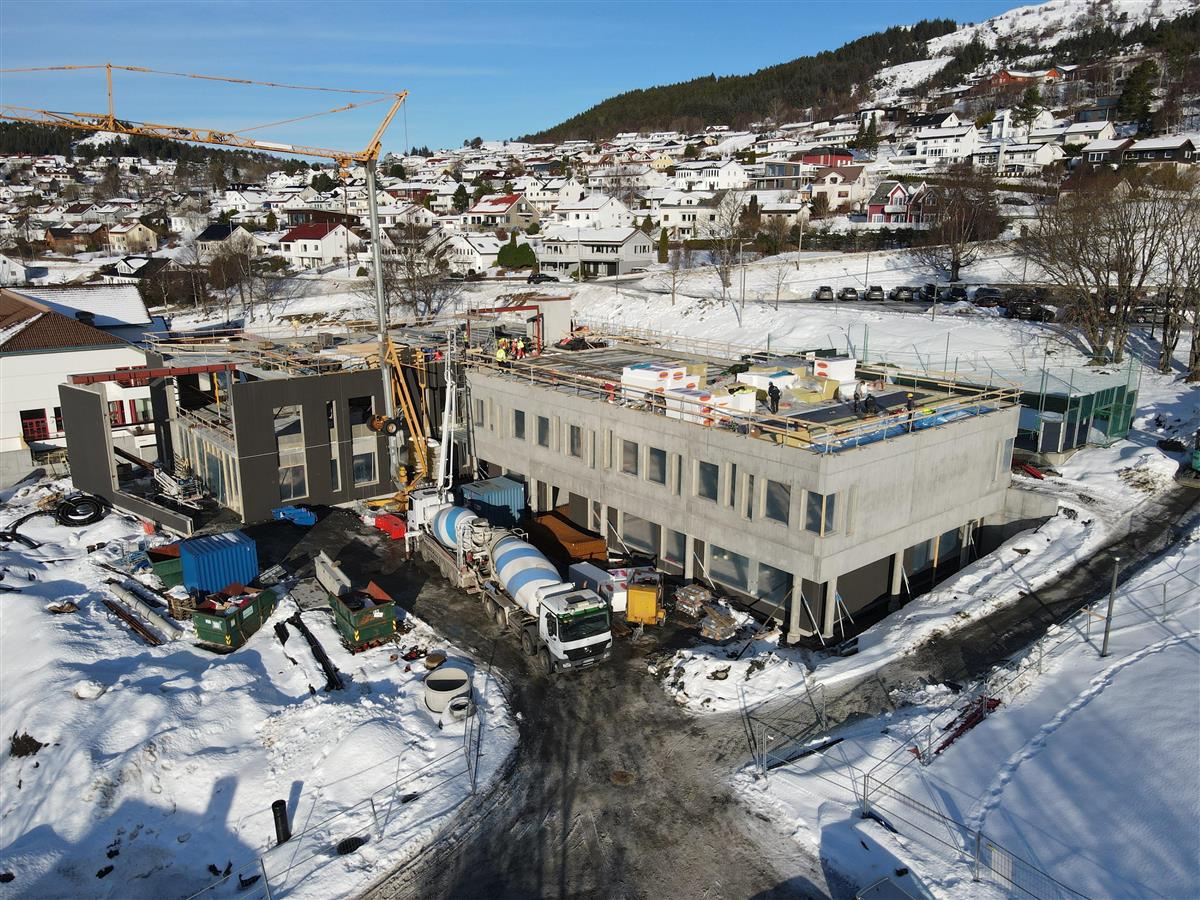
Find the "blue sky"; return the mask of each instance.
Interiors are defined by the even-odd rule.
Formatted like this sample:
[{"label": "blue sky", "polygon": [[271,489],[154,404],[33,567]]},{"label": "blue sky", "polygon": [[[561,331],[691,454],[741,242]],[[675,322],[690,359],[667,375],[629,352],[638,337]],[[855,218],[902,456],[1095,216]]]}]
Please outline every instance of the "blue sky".
[{"label": "blue sky", "polygon": [[[105,62],[302,84],[410,91],[409,101],[385,138],[385,149],[399,150],[407,145],[456,146],[468,137],[510,138],[556,123],[618,92],[709,74],[738,74],[837,46],[866,33],[928,17],[979,21],[1020,4],[1014,0],[926,0],[920,4],[886,0],[844,0],[840,2],[568,2],[425,3],[281,2],[167,2],[131,3],[0,0],[0,65],[4,68]],[[131,119],[227,129],[242,128],[334,107],[355,98],[228,86],[194,80],[127,74],[116,76],[117,112]],[[95,72],[0,75],[0,103],[75,111],[104,110],[103,75]],[[383,111],[378,106],[255,133],[265,138],[349,149],[363,147]]]}]

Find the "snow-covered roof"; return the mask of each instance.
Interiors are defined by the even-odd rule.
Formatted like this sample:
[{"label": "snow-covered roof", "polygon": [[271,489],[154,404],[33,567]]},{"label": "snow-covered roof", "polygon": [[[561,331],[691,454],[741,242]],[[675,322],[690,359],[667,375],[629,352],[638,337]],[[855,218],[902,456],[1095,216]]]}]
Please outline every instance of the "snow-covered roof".
[{"label": "snow-covered roof", "polygon": [[1150,150],[1175,149],[1182,147],[1186,143],[1196,143],[1190,135],[1173,135],[1136,141],[1130,149],[1135,151]]},{"label": "snow-covered roof", "polygon": [[1096,140],[1091,142],[1084,146],[1081,152],[1109,152],[1120,149],[1129,143],[1129,139],[1116,139]]},{"label": "snow-covered roof", "polygon": [[635,227],[577,228],[567,226],[550,229],[543,239],[576,243],[624,243],[636,235],[645,234]]},{"label": "snow-covered roof", "polygon": [[101,328],[128,325],[145,325],[151,323],[151,318],[135,285],[117,284],[67,287],[41,287],[34,289],[21,289],[14,292],[41,303],[51,309],[72,317],[78,312],[88,313],[94,316],[93,325]]}]

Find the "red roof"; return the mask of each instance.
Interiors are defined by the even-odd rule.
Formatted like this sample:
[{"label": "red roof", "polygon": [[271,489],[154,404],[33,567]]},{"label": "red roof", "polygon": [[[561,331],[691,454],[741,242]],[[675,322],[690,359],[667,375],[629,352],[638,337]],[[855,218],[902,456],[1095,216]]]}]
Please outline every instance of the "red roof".
[{"label": "red roof", "polygon": [[281,243],[299,240],[320,240],[339,227],[341,227],[341,223],[327,222],[312,222],[296,226],[280,239]]},{"label": "red roof", "polygon": [[518,193],[507,195],[503,195],[488,197],[484,197],[468,211],[481,212],[499,212],[506,211],[520,200],[522,195]]},{"label": "red roof", "polygon": [[0,352],[14,352],[68,349],[112,345],[126,345],[126,342],[105,332],[8,291],[0,291],[0,332],[9,335],[0,346]]}]

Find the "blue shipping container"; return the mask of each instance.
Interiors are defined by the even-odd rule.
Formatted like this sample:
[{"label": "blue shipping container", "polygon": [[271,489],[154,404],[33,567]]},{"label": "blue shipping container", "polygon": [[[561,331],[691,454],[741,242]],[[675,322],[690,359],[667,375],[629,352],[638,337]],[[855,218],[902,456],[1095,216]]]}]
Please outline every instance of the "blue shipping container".
[{"label": "blue shipping container", "polygon": [[234,583],[248,585],[259,573],[256,545],[254,541],[239,530],[225,533],[189,539],[180,543],[183,585],[189,589],[197,589],[209,592],[216,592]]},{"label": "blue shipping container", "polygon": [[503,475],[463,485],[458,489],[463,504],[496,526],[513,526],[520,520],[525,506],[525,485]]}]

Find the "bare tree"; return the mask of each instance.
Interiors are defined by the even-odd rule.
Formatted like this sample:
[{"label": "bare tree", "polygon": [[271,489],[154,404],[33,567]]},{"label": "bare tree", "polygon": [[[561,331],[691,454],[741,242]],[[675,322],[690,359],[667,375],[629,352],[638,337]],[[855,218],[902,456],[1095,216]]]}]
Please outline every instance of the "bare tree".
[{"label": "bare tree", "polygon": [[1094,361],[1122,361],[1133,309],[1148,286],[1160,278],[1172,225],[1172,196],[1150,177],[1137,177],[1114,184],[1110,179],[1096,178],[1080,183],[1076,189],[1060,195],[1057,204],[1044,208],[1033,228],[1020,241],[1023,251],[1060,288],[1068,302],[1070,321],[1077,326]]},{"label": "bare tree", "polygon": [[939,183],[928,186],[922,196],[922,215],[932,224],[920,247],[915,249],[916,258],[926,265],[947,275],[950,281],[957,281],[962,270],[972,265],[990,241],[996,238],[1003,229],[1003,222],[999,215],[995,198],[995,184],[989,176],[974,171],[968,165],[953,167]]},{"label": "bare tree", "polygon": [[692,253],[684,240],[679,248],[674,249],[670,252],[668,266],[668,275],[671,291],[671,305],[675,306],[678,289],[690,274],[692,263]]},{"label": "bare tree", "polygon": [[[411,226],[389,232],[392,247],[384,254],[381,267],[384,299],[389,319],[412,317],[423,318],[437,315],[461,295],[463,283],[445,280],[449,270],[446,245],[432,245],[429,229]],[[358,293],[370,302],[375,302],[375,281],[372,267],[370,267],[366,285]]]},{"label": "bare tree", "polygon": [[699,236],[709,242],[714,266],[720,279],[722,301],[727,300],[733,269],[740,254],[742,242],[749,237],[747,227],[743,220],[742,211],[744,196],[743,191],[725,190],[717,194],[713,220],[703,223]]},{"label": "bare tree", "polygon": [[1171,374],[1174,355],[1185,323],[1191,315],[1193,331],[1189,380],[1200,379],[1195,364],[1198,360],[1197,313],[1200,309],[1200,231],[1200,179],[1193,177],[1183,180],[1169,198],[1168,223],[1164,246],[1163,275],[1160,291],[1163,317],[1159,365],[1159,371],[1164,374]]},{"label": "bare tree", "polygon": [[781,294],[791,273],[791,264],[781,256],[777,256],[769,270],[770,283],[774,290],[774,308],[778,310],[781,298]]}]

